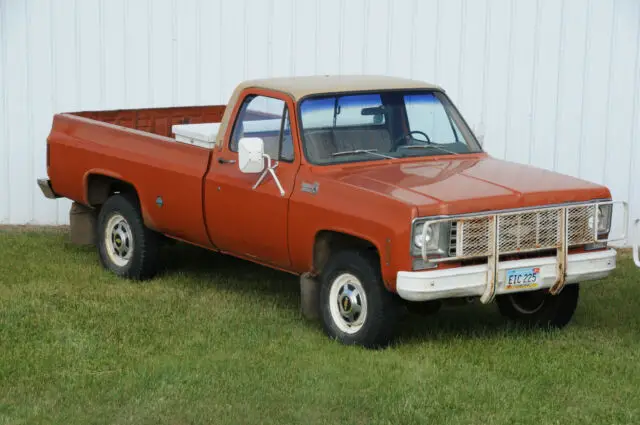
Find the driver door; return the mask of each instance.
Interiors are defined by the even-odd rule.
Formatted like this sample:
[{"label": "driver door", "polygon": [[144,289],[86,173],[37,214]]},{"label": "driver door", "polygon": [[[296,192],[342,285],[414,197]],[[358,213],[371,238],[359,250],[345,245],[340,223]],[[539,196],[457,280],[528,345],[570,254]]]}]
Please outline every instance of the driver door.
[{"label": "driver door", "polygon": [[[287,238],[288,208],[289,199],[292,193],[299,164],[299,157],[290,126],[289,111],[293,110],[293,102],[284,95],[255,89],[246,91],[241,98],[235,121],[225,137],[223,149],[216,154],[205,182],[205,214],[209,235],[214,245],[225,252],[286,268],[290,265]],[[238,140],[243,137],[260,137],[264,143],[264,152],[272,158],[273,163],[278,162],[275,172],[285,192],[283,197],[272,176],[267,174],[259,186],[253,189],[261,174],[245,174],[238,169]]]}]

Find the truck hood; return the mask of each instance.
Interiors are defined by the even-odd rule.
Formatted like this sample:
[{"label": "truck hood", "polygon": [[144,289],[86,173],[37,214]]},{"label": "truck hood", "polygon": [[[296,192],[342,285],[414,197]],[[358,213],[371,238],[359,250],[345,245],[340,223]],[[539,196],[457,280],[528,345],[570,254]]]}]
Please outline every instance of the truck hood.
[{"label": "truck hood", "polygon": [[517,208],[609,198],[610,194],[606,187],[561,174],[533,167],[487,157],[474,157],[404,163],[391,163],[345,168],[336,173],[335,178],[343,183],[386,196],[416,207],[420,216],[459,214],[464,213]]}]

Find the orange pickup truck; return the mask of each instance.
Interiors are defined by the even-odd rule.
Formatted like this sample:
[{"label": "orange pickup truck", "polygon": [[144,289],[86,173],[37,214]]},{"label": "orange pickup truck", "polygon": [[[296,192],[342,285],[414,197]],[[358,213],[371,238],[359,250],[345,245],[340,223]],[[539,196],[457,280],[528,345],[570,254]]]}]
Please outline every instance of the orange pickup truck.
[{"label": "orange pickup truck", "polygon": [[102,265],[120,276],[137,280],[153,277],[162,235],[319,281],[319,312],[328,335],[344,343],[378,347],[391,341],[403,304],[434,303],[453,298],[478,298],[483,304],[495,300],[501,313],[511,320],[542,326],[562,327],[570,321],[578,301],[579,283],[606,277],[616,267],[616,251],[606,245],[612,238],[612,212],[620,210],[606,187],[556,173],[489,157],[442,88],[414,80],[367,76],[321,76],[248,81],[238,86],[227,105],[56,114],[47,143],[47,178],[37,181],[46,196],[68,198],[96,212],[95,239]]}]

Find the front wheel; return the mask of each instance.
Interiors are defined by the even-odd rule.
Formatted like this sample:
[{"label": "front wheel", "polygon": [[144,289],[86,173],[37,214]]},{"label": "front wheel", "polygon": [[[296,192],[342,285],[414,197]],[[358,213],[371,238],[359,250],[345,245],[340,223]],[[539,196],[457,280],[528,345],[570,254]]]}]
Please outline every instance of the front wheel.
[{"label": "front wheel", "polygon": [[398,302],[395,295],[386,290],[381,277],[379,263],[375,255],[353,251],[343,251],[335,254],[330,258],[321,275],[322,283],[320,301],[321,314],[325,331],[329,337],[348,345],[360,345],[371,348],[386,346],[392,339],[398,314]]},{"label": "front wheel", "polygon": [[545,291],[537,291],[512,294],[498,296],[496,300],[498,308],[501,314],[513,321],[529,326],[534,326],[546,328],[561,328],[567,325],[572,318],[576,310],[579,297],[579,284],[571,284],[566,286],[558,295],[552,295]]},{"label": "front wheel", "polygon": [[157,234],[144,225],[137,200],[132,196],[124,194],[118,194],[109,198],[101,208],[98,218],[98,249],[101,262],[104,267],[119,276],[136,280],[143,280],[153,277],[157,271],[158,241]]}]

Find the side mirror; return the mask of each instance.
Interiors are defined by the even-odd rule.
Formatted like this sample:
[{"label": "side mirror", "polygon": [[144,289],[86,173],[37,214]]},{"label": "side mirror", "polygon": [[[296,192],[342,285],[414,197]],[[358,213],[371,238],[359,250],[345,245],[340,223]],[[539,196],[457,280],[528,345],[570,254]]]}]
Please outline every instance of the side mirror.
[{"label": "side mirror", "polygon": [[253,137],[248,137],[239,139],[238,158],[238,165],[241,172],[246,173],[260,173],[265,169],[264,152],[264,143],[261,138]]}]

